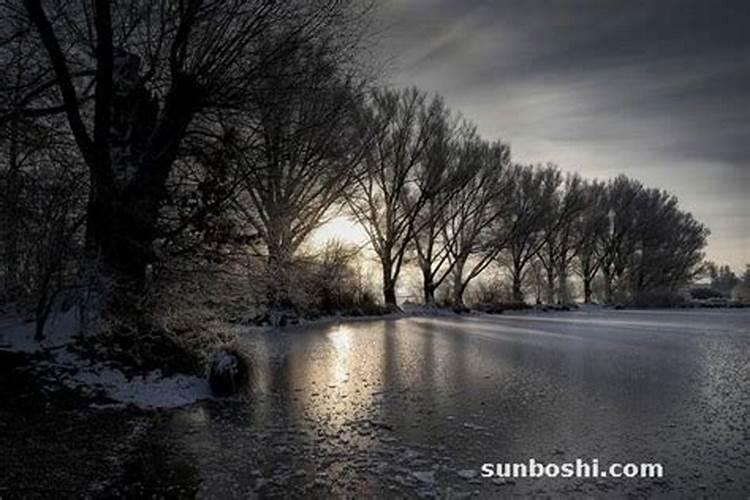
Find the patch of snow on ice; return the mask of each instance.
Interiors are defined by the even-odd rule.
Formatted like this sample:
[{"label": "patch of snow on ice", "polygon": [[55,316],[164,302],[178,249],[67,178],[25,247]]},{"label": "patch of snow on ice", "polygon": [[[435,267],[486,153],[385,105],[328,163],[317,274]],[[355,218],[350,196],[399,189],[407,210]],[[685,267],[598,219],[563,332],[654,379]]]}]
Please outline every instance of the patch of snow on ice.
[{"label": "patch of snow on ice", "polygon": [[83,388],[101,392],[110,399],[120,403],[133,404],[141,408],[169,408],[183,406],[212,397],[207,380],[198,377],[186,375],[175,375],[166,377],[158,370],[129,378],[119,369],[100,363],[91,363],[82,358],[76,353],[66,349],[53,353],[54,367],[69,372],[64,375],[63,383],[72,388]]},{"label": "patch of snow on ice", "polygon": [[[83,358],[68,348],[79,329],[78,316],[74,307],[70,311],[56,314],[47,326],[45,339],[41,343],[34,340],[34,322],[25,322],[19,318],[8,318],[0,319],[0,350],[15,352],[35,353],[47,350],[51,359],[37,364],[34,368],[43,368],[54,372],[55,378],[68,387],[83,389],[87,392],[99,392],[113,401],[123,404],[133,404],[142,408],[165,408],[183,406],[211,397],[211,391],[207,380],[195,376],[181,375],[166,377],[158,370],[128,379],[122,371],[102,363],[93,363]],[[229,356],[231,363],[236,361]]]}]

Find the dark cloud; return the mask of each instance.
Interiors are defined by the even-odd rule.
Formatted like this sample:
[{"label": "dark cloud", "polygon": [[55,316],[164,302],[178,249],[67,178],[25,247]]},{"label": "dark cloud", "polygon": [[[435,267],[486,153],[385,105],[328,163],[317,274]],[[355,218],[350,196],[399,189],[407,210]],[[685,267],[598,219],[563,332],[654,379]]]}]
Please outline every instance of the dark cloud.
[{"label": "dark cloud", "polygon": [[683,205],[713,229],[708,256],[739,266],[750,260],[750,202],[746,201],[750,180],[750,155],[747,143],[750,138],[750,1],[739,0],[715,2],[674,0],[647,1],[557,0],[493,1],[406,0],[385,2],[380,12],[385,34],[383,49],[393,57],[390,81],[395,85],[414,85],[443,94],[451,105],[477,124],[485,135],[509,140],[518,161],[555,161],[565,168],[601,178],[623,172],[678,194]]}]

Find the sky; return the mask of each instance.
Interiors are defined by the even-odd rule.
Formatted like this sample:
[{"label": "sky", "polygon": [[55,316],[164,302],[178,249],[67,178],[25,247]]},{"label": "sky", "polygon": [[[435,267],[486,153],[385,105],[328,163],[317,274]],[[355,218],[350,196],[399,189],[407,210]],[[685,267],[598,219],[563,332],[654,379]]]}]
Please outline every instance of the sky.
[{"label": "sky", "polygon": [[386,0],[378,9],[379,48],[387,62],[386,84],[397,86],[413,85],[444,96],[449,106],[477,125],[484,138],[508,141],[515,160],[522,163],[553,162],[568,171],[577,171],[589,178],[607,179],[621,173],[638,179],[648,186],[666,189],[679,197],[681,206],[711,229],[706,257],[741,271],[750,260],[750,125],[750,0],[706,1],[512,0]]}]

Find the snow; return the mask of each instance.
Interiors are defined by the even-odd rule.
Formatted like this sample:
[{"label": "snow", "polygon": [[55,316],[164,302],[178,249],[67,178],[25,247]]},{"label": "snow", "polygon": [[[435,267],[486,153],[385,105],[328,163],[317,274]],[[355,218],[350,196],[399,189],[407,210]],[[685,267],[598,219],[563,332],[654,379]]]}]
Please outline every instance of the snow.
[{"label": "snow", "polygon": [[34,340],[34,323],[11,317],[0,319],[0,351],[27,353],[48,352],[49,359],[35,364],[31,369],[46,371],[55,375],[50,378],[70,388],[83,390],[88,393],[100,394],[116,403],[113,405],[98,405],[97,408],[129,404],[142,408],[172,408],[186,405],[212,397],[207,379],[186,375],[165,376],[158,370],[144,373],[130,378],[116,367],[100,362],[91,362],[69,348],[78,330],[78,319],[74,309],[56,315],[47,326],[45,339],[40,343]]},{"label": "snow", "polygon": [[79,322],[76,312],[72,310],[51,315],[45,330],[45,338],[41,343],[34,340],[35,330],[35,323],[31,321],[25,321],[19,317],[9,316],[0,319],[0,351],[35,353],[68,345],[77,331]]}]

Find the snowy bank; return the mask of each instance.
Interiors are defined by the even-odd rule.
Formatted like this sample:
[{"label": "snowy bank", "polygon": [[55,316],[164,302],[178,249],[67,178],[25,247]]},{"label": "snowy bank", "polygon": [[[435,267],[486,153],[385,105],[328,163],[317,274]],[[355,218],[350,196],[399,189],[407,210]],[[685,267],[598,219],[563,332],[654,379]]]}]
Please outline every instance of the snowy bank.
[{"label": "snowy bank", "polygon": [[186,375],[165,376],[158,370],[130,377],[116,367],[106,363],[87,360],[72,349],[73,340],[80,327],[76,312],[72,310],[52,317],[46,330],[47,334],[42,342],[34,340],[34,323],[11,317],[0,318],[0,351],[34,354],[44,352],[47,356],[41,361],[36,362],[28,369],[39,375],[42,385],[60,384],[72,389],[79,389],[87,394],[106,397],[118,405],[132,404],[141,408],[172,408],[186,405],[212,397],[207,379]]}]

